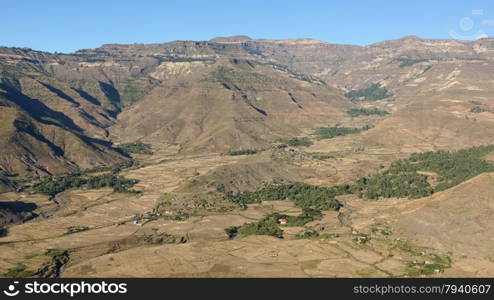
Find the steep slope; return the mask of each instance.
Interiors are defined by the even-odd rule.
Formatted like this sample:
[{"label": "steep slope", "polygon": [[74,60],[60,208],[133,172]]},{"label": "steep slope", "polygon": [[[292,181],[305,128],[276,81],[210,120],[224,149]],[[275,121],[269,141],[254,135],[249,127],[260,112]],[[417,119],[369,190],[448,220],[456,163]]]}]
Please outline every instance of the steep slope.
[{"label": "steep slope", "polygon": [[249,60],[235,59],[219,59],[215,62],[168,63],[166,69],[178,71],[174,77],[153,90],[144,100],[119,115],[119,123],[112,127],[112,132],[121,139],[125,141],[140,139],[150,142],[157,141],[182,144],[183,150],[192,151],[205,150],[219,152],[224,152],[230,149],[243,149],[263,147],[280,138],[300,135],[306,129],[320,125],[335,124],[346,118],[344,110],[352,104],[335,90],[323,83],[306,78],[297,78],[285,70],[281,70],[272,65]]},{"label": "steep slope", "polygon": [[492,254],[492,234],[494,227],[492,222],[493,204],[491,196],[494,188],[494,174],[489,173],[480,175],[455,187],[430,197],[413,201],[399,207],[401,213],[397,215],[395,226],[402,236],[409,237],[427,246],[453,251],[459,256],[464,255],[484,259],[490,259]]},{"label": "steep slope", "polygon": [[[279,40],[253,40],[247,37],[241,36],[228,38],[216,38],[208,42],[176,42],[145,47],[149,51],[161,52],[162,58],[177,55],[217,63],[218,57],[238,57],[271,65],[290,74],[294,77],[305,78],[316,81],[320,78],[324,79],[328,85],[339,88],[342,94],[351,91],[360,91],[373,85],[380,87],[387,95],[381,100],[377,97],[359,103],[359,105],[375,106],[394,112],[383,123],[363,134],[362,146],[378,146],[399,151],[405,149],[417,151],[436,149],[456,149],[469,146],[489,143],[493,140],[492,89],[492,71],[494,55],[494,39],[483,39],[475,41],[441,40],[429,40],[411,36],[396,40],[382,42],[364,47],[345,45],[337,45],[309,39]],[[169,73],[179,72],[178,62],[168,62]],[[129,52],[131,48],[114,45],[121,52]],[[182,58],[182,68],[186,64]]]},{"label": "steep slope", "polygon": [[[366,46],[338,45],[310,39],[274,40],[254,40],[243,35],[202,41],[176,41],[162,44],[104,45],[95,49],[84,49],[71,54],[53,54],[18,48],[0,48],[0,65],[4,107],[17,110],[33,119],[37,127],[54,126],[76,139],[81,139],[102,155],[101,159],[81,158],[93,152],[83,151],[67,160],[62,167],[57,163],[51,166],[54,172],[65,170],[73,163],[84,167],[122,159],[120,155],[111,150],[108,128],[112,128],[112,137],[124,141],[144,140],[180,144],[183,152],[205,151],[224,152],[230,149],[263,147],[282,137],[306,134],[315,126],[352,123],[344,113],[347,108],[355,106],[377,106],[393,113],[380,124],[363,134],[362,146],[371,145],[392,149],[415,148],[419,149],[454,148],[489,143],[492,139],[492,70],[494,55],[493,38],[469,42],[450,40],[425,40],[413,36]],[[385,91],[384,100],[374,96],[370,100],[353,104],[341,95],[352,90],[358,92],[375,85]],[[32,171],[21,171],[20,165],[30,166],[37,164],[23,156],[23,163],[16,166],[16,172],[27,173]],[[39,160],[35,169],[46,169],[44,160]],[[2,158],[9,161],[12,151],[6,151]],[[33,151],[34,144],[25,144],[25,151]],[[14,122],[6,117],[6,124]],[[65,144],[79,143],[66,140]]]},{"label": "steep slope", "polygon": [[121,162],[126,158],[114,150],[108,142],[88,137],[77,130],[71,128],[60,122],[65,118],[58,119],[50,118],[50,110],[38,112],[32,115],[6,99],[16,96],[9,93],[2,93],[5,97],[0,97],[1,140],[0,145],[1,150],[0,167],[6,174],[31,175],[57,174],[81,168],[87,168],[96,166]]},{"label": "steep slope", "polygon": [[438,149],[457,149],[474,145],[489,144],[494,140],[494,115],[492,111],[493,102],[492,71],[494,67],[493,44],[494,39],[483,39],[471,42],[452,40],[426,40],[411,36],[396,40],[382,42],[366,47],[351,59],[347,60],[331,73],[322,76],[331,85],[338,87],[346,92],[353,91],[371,94],[371,90],[365,88],[375,85],[386,91],[388,96],[365,99],[360,98],[355,102],[385,108],[393,113],[373,129],[363,134],[362,146],[374,146],[402,151],[406,150],[419,151]]},{"label": "steep slope", "polygon": [[[85,99],[56,79],[44,69],[50,60],[54,58],[48,54],[25,50],[9,49],[1,48],[0,67],[2,71],[0,79],[0,168],[6,175],[37,176],[47,174],[57,174],[81,168],[85,168],[121,162],[128,159],[111,147],[111,143],[106,139],[107,133],[105,128],[113,122],[111,114],[108,110]],[[4,189],[8,185],[7,180],[2,180]]]}]

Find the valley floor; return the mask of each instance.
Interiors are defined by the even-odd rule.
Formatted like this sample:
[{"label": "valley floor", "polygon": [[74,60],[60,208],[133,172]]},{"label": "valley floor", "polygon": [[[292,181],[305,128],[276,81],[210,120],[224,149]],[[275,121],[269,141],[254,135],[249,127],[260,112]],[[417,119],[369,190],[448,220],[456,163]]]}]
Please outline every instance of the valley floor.
[{"label": "valley floor", "polygon": [[[222,166],[249,164],[274,158],[265,153],[252,156],[198,155],[183,156],[176,154],[176,149],[169,147],[158,151],[151,156],[139,155],[140,167],[124,170],[123,176],[140,180],[135,188],[142,191],[141,195],[116,193],[109,189],[90,190],[72,189],[56,196],[58,204],[41,195],[8,193],[0,194],[0,201],[19,201],[37,204],[36,214],[43,216],[22,224],[10,226],[6,235],[0,239],[0,272],[12,276],[32,275],[37,271],[37,276],[50,275],[39,270],[54,268],[61,252],[67,249],[70,257],[57,272],[62,277],[389,277],[412,276],[494,276],[492,240],[488,236],[494,229],[488,219],[488,213],[492,210],[489,198],[493,191],[494,174],[482,174],[458,186],[429,197],[413,200],[403,199],[363,200],[354,195],[339,196],[339,201],[345,205],[338,211],[324,211],[322,219],[308,223],[302,227],[283,227],[283,238],[255,235],[230,239],[225,232],[225,228],[259,220],[271,212],[298,215],[301,210],[289,201],[271,201],[249,205],[245,211],[228,203],[192,207],[190,202],[184,202],[183,210],[189,213],[187,218],[158,217],[145,219],[164,201],[182,201],[187,192],[178,193],[186,183],[203,174],[209,174]],[[377,149],[353,151],[350,141],[340,137],[337,141],[340,157],[326,160],[291,159],[288,166],[304,171],[305,182],[330,185],[344,182],[356,174],[366,172],[403,155]],[[317,152],[336,153],[331,147],[336,142],[319,141],[303,153]],[[300,234],[314,230],[319,233],[317,237],[300,238]],[[69,233],[70,228],[80,228]],[[473,188],[476,196],[470,196]]]}]

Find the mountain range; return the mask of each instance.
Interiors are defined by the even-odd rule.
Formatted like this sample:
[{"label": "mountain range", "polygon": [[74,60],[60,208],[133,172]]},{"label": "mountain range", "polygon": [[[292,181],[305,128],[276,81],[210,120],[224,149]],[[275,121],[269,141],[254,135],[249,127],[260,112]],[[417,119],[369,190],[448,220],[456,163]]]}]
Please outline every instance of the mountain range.
[{"label": "mountain range", "polygon": [[[0,47],[0,190],[9,201],[22,194],[19,183],[117,166],[136,161],[142,164],[122,173],[142,182],[138,185],[144,192],[135,207],[133,196],[96,195],[90,200],[105,199],[104,205],[123,200],[121,208],[130,208],[125,214],[111,216],[111,226],[135,214],[142,214],[173,191],[173,202],[193,201],[188,196],[214,190],[229,193],[255,190],[276,181],[301,181],[314,185],[348,184],[360,177],[372,174],[413,153],[444,150],[451,151],[491,144],[494,139],[494,38],[466,41],[442,39],[424,39],[414,36],[363,46],[334,44],[312,39],[272,40],[234,36],[214,38],[208,41],[175,41],[157,44],[107,44],[95,49],[83,49],[70,54],[50,53],[23,48]],[[359,213],[351,215],[356,229],[368,226],[362,215],[373,220],[391,217],[394,211],[407,216],[397,221],[396,231],[411,238],[410,228],[441,226],[430,215],[445,206],[442,217],[453,216],[455,211],[466,206],[459,198],[464,197],[470,181],[486,190],[492,176],[484,174],[442,193],[452,193],[453,205],[440,202],[450,194],[430,195],[438,206],[421,205],[424,198],[406,203],[385,202],[390,214],[377,214],[378,204],[363,208],[361,200],[349,200],[345,208]],[[129,270],[114,271],[97,267],[101,249],[108,251],[99,241],[95,244],[71,245],[75,249],[90,251],[67,274],[76,276],[93,274],[81,264],[90,259],[97,275],[125,276]],[[64,192],[55,197],[58,208],[54,210],[47,199],[33,201],[42,207],[44,213],[62,218],[64,226],[74,221],[71,214],[86,214],[77,209],[68,212],[61,195],[77,207],[79,197],[90,197],[76,192]],[[433,232],[425,237],[418,233],[417,242],[446,251],[454,248],[463,248]],[[148,145],[153,152],[151,156],[130,153],[125,147],[133,144]],[[234,263],[228,262],[229,267],[217,274],[240,274]],[[14,218],[11,224],[37,219],[33,213],[23,211],[24,221]],[[214,240],[214,234],[195,232],[200,242]],[[461,274],[471,275],[464,261],[453,268]],[[441,180],[439,175],[424,171],[431,185]],[[30,235],[14,228],[11,240]],[[137,241],[119,240],[118,247],[126,248]],[[102,216],[99,212],[88,221],[99,229],[97,218]],[[139,270],[140,275],[174,275]],[[469,225],[463,234],[476,231],[474,223]],[[396,274],[379,269],[371,275]],[[11,216],[13,209],[0,209],[0,213]],[[477,210],[465,208],[468,215],[477,216]],[[250,275],[265,274],[261,266],[259,270]],[[487,202],[479,200],[481,207],[490,207]],[[248,247],[260,248],[257,240]],[[129,232],[125,230],[119,237],[123,240]],[[298,147],[307,140],[309,148]],[[342,209],[339,219],[347,217]]]}]

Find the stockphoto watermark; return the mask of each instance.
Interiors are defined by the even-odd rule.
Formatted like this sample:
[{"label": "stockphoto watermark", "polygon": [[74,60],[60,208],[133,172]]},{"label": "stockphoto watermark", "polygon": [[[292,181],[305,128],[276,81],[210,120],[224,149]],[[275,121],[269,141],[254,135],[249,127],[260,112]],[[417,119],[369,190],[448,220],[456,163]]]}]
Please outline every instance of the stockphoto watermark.
[{"label": "stockphoto watermark", "polygon": [[33,281],[23,282],[17,281],[13,281],[6,286],[3,290],[3,295],[10,297],[15,297],[19,295],[37,295],[41,294],[58,295],[73,297],[77,295],[90,295],[113,294],[126,294],[128,290],[127,287],[127,283],[121,283],[101,281],[95,281],[91,282],[81,281],[62,282],[56,281],[39,281],[35,280]]},{"label": "stockphoto watermark", "polygon": [[489,37],[487,32],[489,27],[494,27],[494,17],[490,18],[486,17],[483,9],[472,9],[470,15],[464,17],[459,20],[458,24],[458,28],[449,30],[449,35],[453,38],[461,40],[474,40]]}]

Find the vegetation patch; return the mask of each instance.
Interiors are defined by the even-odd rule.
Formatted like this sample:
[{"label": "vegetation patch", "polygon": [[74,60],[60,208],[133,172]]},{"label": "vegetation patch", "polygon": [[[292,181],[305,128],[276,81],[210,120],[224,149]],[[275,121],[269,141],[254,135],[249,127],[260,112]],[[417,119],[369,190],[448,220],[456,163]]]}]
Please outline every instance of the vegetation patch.
[{"label": "vegetation patch", "polygon": [[329,154],[321,153],[309,153],[310,157],[317,160],[325,160],[329,159],[334,158],[334,156]]},{"label": "vegetation patch", "polygon": [[54,249],[50,248],[51,249],[47,249],[44,253],[45,256],[47,256],[51,257],[56,256],[63,255],[67,250]]},{"label": "vegetation patch", "polygon": [[26,278],[31,277],[35,275],[35,272],[29,271],[26,266],[22,264],[18,264],[18,265],[14,267],[9,269],[3,274],[2,275],[3,278]]},{"label": "vegetation patch", "polygon": [[285,200],[292,200],[297,207],[308,208],[320,210],[337,210],[342,206],[334,197],[336,196],[350,193],[350,186],[346,185],[343,185],[331,187],[324,187],[306,184],[304,183],[292,183],[290,184],[274,184],[252,192],[248,191],[241,192],[237,194],[227,193],[227,197],[232,201],[244,207],[248,204],[257,203],[264,201]]},{"label": "vegetation patch", "polygon": [[391,96],[387,90],[386,88],[380,86],[380,84],[374,83],[369,86],[369,87],[357,90],[353,90],[345,94],[345,96],[351,100],[352,102],[363,101],[376,101],[378,100],[387,98]]},{"label": "vegetation patch", "polygon": [[313,230],[308,230],[302,233],[297,235],[296,238],[301,239],[307,239],[318,238],[320,235],[317,231]]},{"label": "vegetation patch", "polygon": [[327,127],[317,128],[315,132],[316,137],[318,140],[325,139],[329,139],[350,134],[356,134],[370,129],[372,127],[368,125],[367,125],[360,128],[353,128],[334,126],[336,127]]},{"label": "vegetation patch", "polygon": [[144,214],[140,214],[135,216],[132,221],[135,224],[144,224],[160,219],[176,221],[184,221],[190,218],[190,214],[184,211],[170,211],[167,213],[163,213],[158,211],[155,211]]},{"label": "vegetation patch", "polygon": [[[295,137],[295,138],[281,140],[283,146],[284,145],[293,147],[297,147],[302,146],[307,147],[313,145],[313,143],[308,137],[304,137],[300,138],[299,137]],[[279,145],[278,147],[282,148],[283,147]]]},{"label": "vegetation patch", "polygon": [[239,234],[243,236],[254,235],[266,235],[273,236],[279,238],[283,238],[283,230],[279,228],[279,227],[275,219],[271,218],[265,218],[257,222],[248,223],[243,225],[237,229]]},{"label": "vegetation patch", "polygon": [[204,80],[207,81],[221,83],[225,88],[238,91],[243,90],[248,90],[257,91],[271,88],[269,87],[270,84],[274,83],[276,80],[269,77],[260,73],[249,71],[249,69],[241,69],[225,67],[219,67],[205,77]]},{"label": "vegetation patch", "polygon": [[369,235],[362,233],[357,233],[354,239],[352,240],[358,244],[365,244],[371,240],[371,237]]},{"label": "vegetation patch", "polygon": [[241,236],[256,235],[268,235],[280,238],[283,238],[283,230],[279,227],[292,226],[303,226],[308,223],[315,220],[321,219],[322,215],[320,210],[307,208],[304,208],[302,212],[299,216],[294,216],[276,213],[269,214],[259,221],[255,222],[247,223],[239,227],[229,227],[224,230],[230,239],[235,238],[239,233]]},{"label": "vegetation patch", "polygon": [[230,226],[232,227],[225,228],[225,232],[227,235],[229,239],[231,239],[235,238],[238,234],[238,228],[240,227],[234,226]]},{"label": "vegetation patch", "polygon": [[428,255],[428,259],[421,261],[411,261],[407,263],[406,276],[413,277],[431,275],[437,273],[441,273],[452,265],[452,259],[448,256],[441,256],[436,254]]},{"label": "vegetation patch", "polygon": [[364,116],[375,115],[380,116],[384,116],[389,114],[389,112],[385,110],[381,110],[377,108],[372,108],[368,109],[364,108],[355,108],[347,111],[347,114],[353,117]]},{"label": "vegetation patch", "polygon": [[483,107],[479,106],[474,106],[476,107],[471,108],[470,112],[473,113],[477,113],[488,112],[489,110]]},{"label": "vegetation patch", "polygon": [[389,236],[393,233],[387,224],[378,222],[372,226],[372,232],[373,234],[377,234],[383,236]]},{"label": "vegetation patch", "polygon": [[49,177],[36,184],[32,189],[33,192],[48,195],[53,198],[57,194],[72,188],[78,188],[97,189],[107,187],[113,188],[114,192],[127,193],[140,193],[137,191],[131,188],[139,181],[134,179],[128,179],[124,177],[113,174],[106,174],[94,176],[87,176],[80,174],[74,174],[70,175],[65,175]]},{"label": "vegetation patch", "polygon": [[232,156],[247,155],[252,155],[262,151],[263,150],[251,149],[247,149],[243,150],[230,150],[228,153],[228,155]]},{"label": "vegetation patch", "polygon": [[122,163],[112,166],[102,166],[83,170],[79,172],[80,174],[78,175],[86,175],[96,173],[109,172],[114,174],[118,174],[119,173],[123,170],[131,167],[135,165],[137,163],[133,160],[129,160]]},{"label": "vegetation patch", "polygon": [[69,228],[68,226],[67,232],[64,234],[72,234],[89,230],[90,228],[86,226],[70,226]]},{"label": "vegetation patch", "polygon": [[176,243],[177,239],[176,237],[172,235],[167,233],[159,232],[157,228],[153,228],[151,234],[145,234],[138,237],[139,242],[142,243],[152,245],[172,244]]},{"label": "vegetation patch", "polygon": [[[51,260],[43,265],[35,274],[37,277],[44,278],[59,278],[62,268],[69,262],[70,258],[70,252],[67,250],[57,250],[53,251],[48,251],[44,254],[51,256]],[[52,248],[48,250],[53,250]]]},{"label": "vegetation patch", "polygon": [[205,57],[198,57],[184,56],[164,55],[152,55],[150,56],[156,59],[157,59],[160,64],[164,62],[215,62],[215,58]]},{"label": "vegetation patch", "polygon": [[311,83],[321,84],[325,85],[326,83],[322,80],[321,79],[314,76],[309,75],[293,71],[287,66],[279,64],[273,63],[267,63],[267,65],[271,65],[274,69],[280,70],[290,74],[290,77],[295,78],[299,80],[304,81]]},{"label": "vegetation patch", "polygon": [[274,218],[278,223],[284,226],[295,227],[305,226],[304,225],[315,220],[318,220],[322,218],[322,214],[320,210],[308,208],[303,208],[301,214],[297,216],[293,216],[284,214],[274,213],[268,216],[271,218]]},{"label": "vegetation patch", "polygon": [[123,107],[127,107],[140,100],[144,98],[147,93],[154,87],[156,83],[145,81],[147,82],[140,81],[136,82],[133,82],[123,89],[121,97],[121,102]]},{"label": "vegetation patch", "polygon": [[430,61],[428,59],[416,58],[400,57],[402,58],[395,59],[400,62],[401,62],[399,66],[401,68],[411,66],[418,63]]},{"label": "vegetation patch", "polygon": [[[482,158],[494,150],[494,146],[479,146],[452,152],[448,151],[444,151],[428,152],[413,154],[407,159],[395,161],[385,172],[375,174],[368,177],[360,178],[352,190],[367,198],[372,199],[395,197],[399,197],[418,198],[430,195],[435,192],[441,191],[457,185],[482,173],[490,172],[494,172],[494,165]],[[439,175],[437,182],[433,187],[428,181],[428,176],[418,172],[420,171],[434,172]]]},{"label": "vegetation patch", "polygon": [[388,198],[394,197],[405,198],[420,198],[433,194],[433,189],[427,181],[427,176],[413,172],[392,173],[385,171],[387,172],[375,174],[369,177],[360,178],[357,182],[357,186],[361,196],[371,199]]},{"label": "vegetation patch", "polygon": [[138,142],[128,143],[120,145],[120,149],[122,149],[125,153],[130,154],[132,153],[137,154],[146,154],[150,155],[153,154],[153,153],[149,144],[146,144],[140,141],[136,141]]}]

